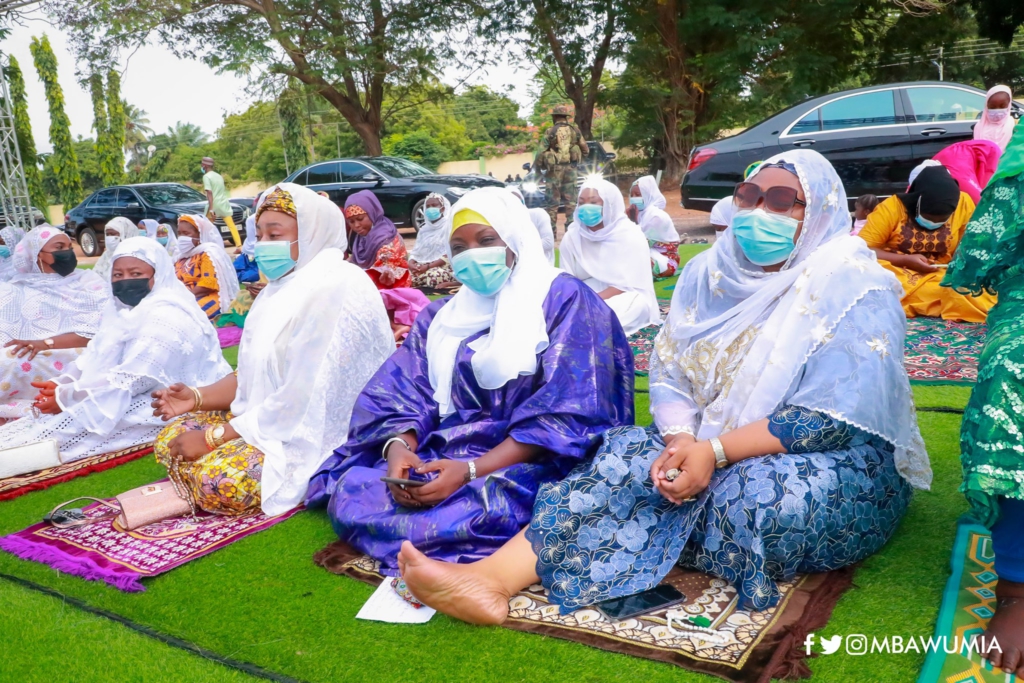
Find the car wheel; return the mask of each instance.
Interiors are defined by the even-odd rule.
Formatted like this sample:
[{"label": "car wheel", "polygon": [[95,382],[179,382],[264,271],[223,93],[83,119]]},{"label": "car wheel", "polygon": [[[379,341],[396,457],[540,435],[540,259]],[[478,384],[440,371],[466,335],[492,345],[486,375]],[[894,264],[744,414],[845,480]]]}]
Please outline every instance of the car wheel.
[{"label": "car wheel", "polygon": [[86,257],[99,256],[102,252],[102,248],[97,238],[96,232],[90,226],[82,230],[78,236],[78,241],[82,249],[83,253]]},{"label": "car wheel", "polygon": [[411,218],[411,224],[415,229],[417,234],[423,227],[426,221],[424,209],[426,198],[423,198],[416,203],[413,208]]}]

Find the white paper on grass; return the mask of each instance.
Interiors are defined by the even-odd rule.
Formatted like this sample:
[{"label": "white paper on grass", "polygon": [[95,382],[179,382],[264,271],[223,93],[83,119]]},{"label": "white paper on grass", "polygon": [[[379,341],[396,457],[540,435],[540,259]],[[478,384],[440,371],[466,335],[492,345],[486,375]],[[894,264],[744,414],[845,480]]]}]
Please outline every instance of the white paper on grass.
[{"label": "white paper on grass", "polygon": [[437,611],[425,605],[417,609],[396,593],[392,586],[390,578],[385,578],[356,615],[357,619],[371,620],[392,623],[404,623],[415,624],[428,622]]}]

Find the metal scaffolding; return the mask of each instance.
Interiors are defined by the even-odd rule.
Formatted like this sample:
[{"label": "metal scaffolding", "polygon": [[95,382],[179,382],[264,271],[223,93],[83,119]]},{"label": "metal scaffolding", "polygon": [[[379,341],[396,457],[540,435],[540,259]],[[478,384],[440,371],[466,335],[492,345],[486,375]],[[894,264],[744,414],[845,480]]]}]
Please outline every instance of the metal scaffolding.
[{"label": "metal scaffolding", "polygon": [[0,54],[0,213],[6,221],[6,225],[21,227],[27,231],[33,228],[31,203],[16,133],[13,103],[10,97],[6,76],[8,61],[4,55]]}]

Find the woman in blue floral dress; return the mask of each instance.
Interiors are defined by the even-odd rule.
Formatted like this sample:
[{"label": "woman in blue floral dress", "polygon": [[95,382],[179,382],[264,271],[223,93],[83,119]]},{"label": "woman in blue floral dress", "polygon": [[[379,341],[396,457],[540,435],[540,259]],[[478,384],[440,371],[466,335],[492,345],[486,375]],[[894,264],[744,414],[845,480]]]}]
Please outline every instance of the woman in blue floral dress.
[{"label": "woman in blue floral dress", "polygon": [[657,586],[675,564],[707,572],[734,583],[743,608],[764,609],[777,603],[777,582],[800,572],[828,571],[856,562],[877,551],[893,534],[909,503],[913,486],[928,488],[932,474],[916,422],[909,383],[903,365],[904,320],[896,279],[880,267],[862,240],[849,236],[846,193],[832,166],[815,151],[797,150],[772,157],[735,191],[735,218],[713,247],[688,263],[676,288],[669,318],[657,340],[651,368],[651,403],[655,426],[615,428],[605,433],[599,453],[560,482],[541,488],[531,524],[490,558],[461,566],[430,560],[406,542],[398,562],[411,591],[426,604],[472,623],[501,623],[507,616],[509,595],[540,580],[563,612]]}]

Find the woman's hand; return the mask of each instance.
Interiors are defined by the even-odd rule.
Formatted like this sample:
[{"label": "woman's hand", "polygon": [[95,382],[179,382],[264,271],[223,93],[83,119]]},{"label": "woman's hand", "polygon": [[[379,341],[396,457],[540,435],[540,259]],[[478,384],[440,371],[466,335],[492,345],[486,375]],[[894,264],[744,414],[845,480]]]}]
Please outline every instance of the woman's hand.
[{"label": "woman's hand", "polygon": [[910,254],[904,256],[900,265],[916,272],[924,274],[936,272],[939,269],[934,265],[922,254]]},{"label": "woman's hand", "polygon": [[410,494],[420,505],[434,505],[445,500],[469,481],[469,467],[468,462],[444,458],[416,468],[417,473],[439,472],[438,476],[426,485],[410,489]]},{"label": "woman's hand", "polygon": [[[659,470],[652,466],[652,475],[655,486],[664,497],[677,504],[684,502],[706,489],[715,470],[715,455],[710,443],[706,441],[681,443],[661,464]],[[674,480],[668,480],[666,473],[673,469],[678,469],[680,473]]]},{"label": "woman's hand", "polygon": [[24,357],[28,360],[32,360],[40,351],[46,350],[47,347],[44,341],[38,340],[19,340],[15,339],[5,343],[4,348],[13,347],[9,353],[13,355],[13,357],[20,358]]},{"label": "woman's hand", "polygon": [[51,381],[44,382],[32,382],[31,385],[39,391],[32,405],[42,413],[51,415],[58,414],[63,411],[55,399],[55,390],[58,385]]},{"label": "woman's hand", "polygon": [[180,457],[182,460],[191,462],[197,460],[211,451],[206,441],[206,436],[205,431],[186,431],[173,439],[168,445],[168,450],[171,457]]},{"label": "woman's hand", "polygon": [[[408,479],[410,470],[422,466],[422,462],[416,454],[400,442],[392,442],[387,451],[387,476],[391,478]],[[404,489],[399,485],[388,483],[387,486],[395,502],[406,507],[419,507],[420,505],[410,494],[408,489]]]},{"label": "woman's hand", "polygon": [[195,406],[195,396],[191,388],[182,383],[175,383],[165,389],[156,390],[150,395],[154,400],[151,404],[154,410],[153,415],[160,417],[164,421],[168,421],[176,417],[194,410]]},{"label": "woman's hand", "polygon": [[626,211],[627,216],[632,222],[637,223],[638,221],[638,215],[639,211],[634,204],[630,203]]},{"label": "woman's hand", "polygon": [[423,273],[428,269],[428,265],[424,264],[421,264],[418,262],[410,260],[409,263],[409,269],[413,275],[419,275]]},{"label": "woman's hand", "polygon": [[246,285],[246,289],[249,294],[254,298],[264,289],[267,283],[259,282],[254,282]]}]

